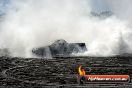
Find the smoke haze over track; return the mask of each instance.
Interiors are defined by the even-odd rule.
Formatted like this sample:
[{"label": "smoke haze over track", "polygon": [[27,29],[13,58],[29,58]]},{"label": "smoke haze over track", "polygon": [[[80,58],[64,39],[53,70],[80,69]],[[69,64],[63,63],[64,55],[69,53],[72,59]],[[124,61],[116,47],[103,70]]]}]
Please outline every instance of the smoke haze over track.
[{"label": "smoke haze over track", "polygon": [[98,1],[103,3],[114,13],[113,16],[103,19],[101,19],[97,17],[92,16],[90,13],[93,9],[93,7],[97,7],[91,4],[91,0],[38,0],[40,1],[34,0],[12,0],[11,4],[4,17],[1,23],[0,38],[0,48],[9,48],[10,52],[12,52],[12,56],[32,57],[31,50],[34,47],[46,46],[58,39],[63,39],[69,42],[75,43],[78,42],[85,42],[87,46],[88,50],[87,52],[82,55],[106,56],[109,56],[117,54],[127,53],[131,53],[132,51],[132,43],[131,39],[132,35],[132,29],[131,23],[132,19],[131,15],[132,15],[131,9],[132,11],[132,7],[131,5],[132,1],[130,0],[98,0]]}]

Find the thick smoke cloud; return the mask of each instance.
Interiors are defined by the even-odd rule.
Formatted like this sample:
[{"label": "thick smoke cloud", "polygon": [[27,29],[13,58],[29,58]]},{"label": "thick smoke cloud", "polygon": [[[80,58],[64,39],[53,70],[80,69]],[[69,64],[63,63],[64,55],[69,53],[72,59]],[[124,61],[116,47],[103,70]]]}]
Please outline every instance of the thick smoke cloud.
[{"label": "thick smoke cloud", "polygon": [[[38,0],[12,0],[12,4],[5,17],[1,24],[0,39],[0,47],[3,48],[9,48],[12,53],[13,56],[32,57],[31,50],[33,47],[46,46],[55,41],[53,40],[60,39],[64,39],[69,42],[75,43],[76,42],[85,42],[87,45],[88,50],[89,51],[82,55],[86,55],[107,56],[111,55],[131,52],[132,49],[130,40],[132,29],[131,31],[131,27],[128,26],[130,21],[127,20],[128,16],[125,20],[118,17],[119,12],[116,10],[119,6],[116,7],[110,0],[106,1],[108,2],[101,0],[106,3],[111,7],[115,14],[114,15],[110,17],[105,19],[101,19],[91,16],[90,12],[92,9],[92,7],[90,3],[90,0],[42,0],[36,1]],[[123,11],[122,14],[124,13]]]}]

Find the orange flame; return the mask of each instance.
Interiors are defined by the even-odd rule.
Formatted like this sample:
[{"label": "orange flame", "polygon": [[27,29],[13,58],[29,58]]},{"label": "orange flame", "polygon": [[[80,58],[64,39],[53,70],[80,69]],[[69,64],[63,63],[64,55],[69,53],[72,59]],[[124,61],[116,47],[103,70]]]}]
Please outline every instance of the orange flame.
[{"label": "orange flame", "polygon": [[79,66],[78,71],[80,76],[84,76],[86,73],[84,69],[83,70],[82,66]]}]

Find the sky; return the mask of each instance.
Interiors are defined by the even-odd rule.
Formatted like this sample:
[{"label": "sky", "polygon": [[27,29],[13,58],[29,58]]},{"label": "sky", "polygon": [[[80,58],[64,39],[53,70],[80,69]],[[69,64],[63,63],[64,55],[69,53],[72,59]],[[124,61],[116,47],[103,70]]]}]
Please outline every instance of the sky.
[{"label": "sky", "polygon": [[0,0],[0,15],[4,14],[6,11],[9,5],[10,1],[11,0]]},{"label": "sky", "polygon": [[[100,12],[108,10],[110,10],[110,9],[105,2],[105,0],[91,0],[91,3],[92,11],[97,12],[97,13]],[[4,14],[5,13],[7,9],[10,4],[10,1],[12,0],[0,0],[0,15]]]},{"label": "sky", "polygon": [[91,0],[91,6],[92,4],[91,8],[92,6],[92,11],[99,13],[105,11],[111,11],[107,4],[106,5],[105,0]]}]

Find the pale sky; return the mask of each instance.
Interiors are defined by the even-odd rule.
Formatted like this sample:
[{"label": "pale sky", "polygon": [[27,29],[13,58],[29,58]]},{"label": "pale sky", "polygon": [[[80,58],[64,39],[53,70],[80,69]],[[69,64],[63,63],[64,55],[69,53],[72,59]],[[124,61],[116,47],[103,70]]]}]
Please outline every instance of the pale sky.
[{"label": "pale sky", "polygon": [[98,12],[107,11],[111,11],[111,10],[107,4],[106,3],[105,4],[106,0],[91,0],[92,10],[92,11],[96,12],[100,13]]},{"label": "pale sky", "polygon": [[[110,9],[105,2],[107,0],[91,0],[91,3],[92,11],[96,12],[100,12],[108,10],[110,10]],[[6,11],[6,10],[10,4],[10,1],[12,0],[0,0],[0,15],[5,13]]]},{"label": "pale sky", "polygon": [[11,0],[0,0],[0,15],[1,15],[5,13],[10,1]]}]

